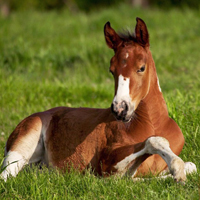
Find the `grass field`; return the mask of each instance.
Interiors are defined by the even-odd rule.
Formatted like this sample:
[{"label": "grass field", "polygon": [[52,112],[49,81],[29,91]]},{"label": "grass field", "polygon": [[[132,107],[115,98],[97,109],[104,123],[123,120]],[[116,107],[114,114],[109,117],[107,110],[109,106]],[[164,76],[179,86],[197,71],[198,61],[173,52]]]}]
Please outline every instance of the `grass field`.
[{"label": "grass field", "polygon": [[[193,161],[200,170],[200,66],[200,12],[187,9],[183,10],[166,10],[150,9],[146,10],[134,9],[125,5],[121,6],[95,11],[88,14],[80,13],[69,13],[68,11],[43,13],[31,11],[12,13],[10,17],[6,19],[0,18],[0,150],[0,160],[3,159],[4,146],[9,135],[15,127],[22,119],[30,114],[57,106],[88,107],[98,107],[105,108],[110,106],[114,91],[113,79],[109,72],[109,61],[113,53],[105,44],[103,33],[103,26],[109,20],[112,26],[118,30],[129,27],[134,31],[137,16],[142,18],[149,28],[151,49],[156,65],[161,87],[168,106],[169,114],[179,125],[182,130],[186,140],[184,148],[180,156],[185,161]],[[0,179],[0,199],[191,199],[199,199],[200,175],[194,174],[189,176],[186,185],[177,184],[171,179],[161,180],[153,179],[142,182],[134,182],[129,178],[112,177],[103,179],[88,172],[84,175],[75,172],[62,174],[55,170],[42,169],[42,173],[38,168],[26,169],[15,178],[11,178],[5,183]]]}]

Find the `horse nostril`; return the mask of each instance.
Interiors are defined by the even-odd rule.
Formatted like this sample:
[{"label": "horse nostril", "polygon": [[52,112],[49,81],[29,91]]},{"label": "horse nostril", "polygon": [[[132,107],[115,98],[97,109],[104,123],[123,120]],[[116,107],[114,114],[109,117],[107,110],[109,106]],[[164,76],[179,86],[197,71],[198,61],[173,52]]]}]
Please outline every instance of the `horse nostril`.
[{"label": "horse nostril", "polygon": [[128,109],[128,105],[127,102],[125,108],[127,114]]},{"label": "horse nostril", "polygon": [[123,110],[127,112],[128,110],[128,105],[124,100],[121,104],[121,108],[123,108]]},{"label": "horse nostril", "polygon": [[124,100],[121,105],[122,109],[123,109],[121,114],[123,118],[124,117],[125,117],[127,113],[128,109],[128,105]]},{"label": "horse nostril", "polygon": [[118,120],[121,120],[125,118],[127,114],[128,108],[128,104],[124,101],[123,101],[119,104],[115,103],[115,102],[111,104],[111,110],[114,115],[115,115]]}]

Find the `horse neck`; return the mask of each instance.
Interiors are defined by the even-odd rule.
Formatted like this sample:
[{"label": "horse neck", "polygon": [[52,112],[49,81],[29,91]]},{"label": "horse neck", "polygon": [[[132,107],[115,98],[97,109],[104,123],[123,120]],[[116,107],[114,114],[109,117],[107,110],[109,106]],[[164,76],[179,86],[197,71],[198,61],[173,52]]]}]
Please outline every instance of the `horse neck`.
[{"label": "horse neck", "polygon": [[150,85],[149,90],[147,94],[143,100],[140,103],[136,111],[136,118],[141,121],[150,124],[153,128],[155,132],[159,132],[162,127],[168,119],[169,119],[168,114],[167,106],[160,88],[155,66],[153,59],[152,59],[150,63],[150,79]]}]

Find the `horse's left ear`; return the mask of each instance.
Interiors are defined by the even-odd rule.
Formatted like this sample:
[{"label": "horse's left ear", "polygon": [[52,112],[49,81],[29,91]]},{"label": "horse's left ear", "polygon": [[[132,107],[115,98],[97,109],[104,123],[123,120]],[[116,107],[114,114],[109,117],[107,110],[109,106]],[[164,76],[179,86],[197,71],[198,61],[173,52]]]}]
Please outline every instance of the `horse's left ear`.
[{"label": "horse's left ear", "polygon": [[110,25],[110,22],[107,22],[104,27],[104,34],[107,45],[115,51],[116,51],[118,47],[119,47],[122,42],[121,38],[119,36],[115,31]]},{"label": "horse's left ear", "polygon": [[135,29],[135,33],[137,42],[142,46],[145,47],[149,46],[149,36],[146,24],[145,23],[143,20],[137,17],[136,19],[137,23]]}]

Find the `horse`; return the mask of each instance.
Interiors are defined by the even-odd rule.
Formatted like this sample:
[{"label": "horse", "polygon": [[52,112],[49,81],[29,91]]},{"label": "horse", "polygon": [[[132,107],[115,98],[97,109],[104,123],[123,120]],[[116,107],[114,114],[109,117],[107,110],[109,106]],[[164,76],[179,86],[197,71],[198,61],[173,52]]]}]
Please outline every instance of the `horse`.
[{"label": "horse", "polygon": [[167,107],[160,88],[154,61],[150,51],[149,34],[145,23],[141,18],[136,18],[135,33],[126,32],[118,33],[111,27],[110,22],[107,22],[104,27],[104,34],[106,43],[108,47],[114,50],[114,55],[111,59],[110,64],[110,71],[113,75],[115,86],[114,98],[110,107],[105,109],[91,108],[86,108],[56,107],[45,111],[32,114],[20,122],[8,138],[5,149],[5,157],[2,166],[3,170],[0,176],[5,182],[9,176],[15,177],[24,166],[28,164],[38,163],[42,164],[66,171],[71,169],[72,167],[82,172],[90,167],[97,175],[105,177],[112,175],[129,176],[133,179],[150,173],[155,174],[159,174],[168,169],[175,181],[180,182],[186,182],[186,173],[190,173],[196,170],[195,164],[190,162],[185,163],[179,156],[184,144],[184,137],[179,127],[174,120],[169,117]]}]

